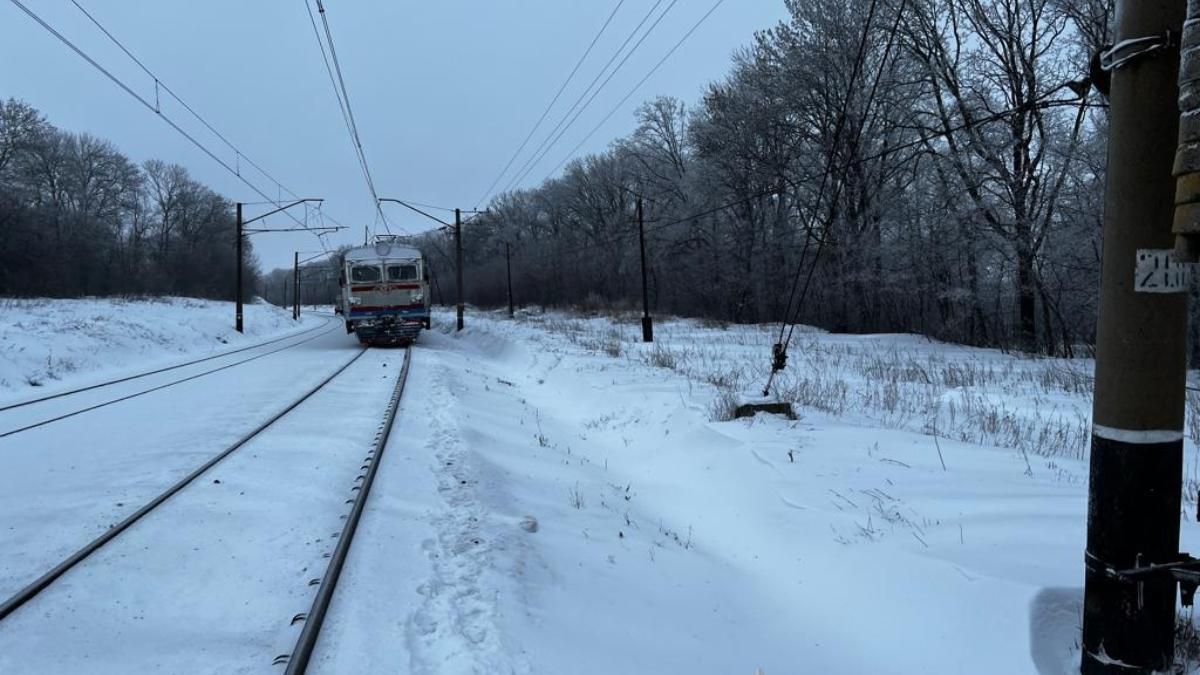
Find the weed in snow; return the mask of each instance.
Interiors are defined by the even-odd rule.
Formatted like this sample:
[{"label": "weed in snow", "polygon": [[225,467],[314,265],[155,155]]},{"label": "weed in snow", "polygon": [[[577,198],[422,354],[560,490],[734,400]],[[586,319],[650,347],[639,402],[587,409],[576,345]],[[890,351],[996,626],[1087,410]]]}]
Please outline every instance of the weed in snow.
[{"label": "weed in snow", "polygon": [[582,510],[586,505],[586,501],[577,482],[573,487],[569,488],[568,495],[569,503],[573,508]]}]

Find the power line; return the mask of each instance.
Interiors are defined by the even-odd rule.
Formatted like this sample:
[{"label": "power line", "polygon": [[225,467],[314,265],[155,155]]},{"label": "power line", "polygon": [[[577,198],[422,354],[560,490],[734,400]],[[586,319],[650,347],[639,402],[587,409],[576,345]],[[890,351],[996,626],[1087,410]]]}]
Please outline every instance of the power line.
[{"label": "power line", "polygon": [[[610,58],[546,137],[533,152],[531,156],[518,170],[516,176],[506,184],[504,192],[510,191],[523,180],[537,165],[554,145],[589,105],[644,41],[658,24],[679,0],[672,0],[668,6],[658,17],[651,26],[625,55],[619,64],[608,74],[608,78],[596,88],[597,83],[604,77],[609,68],[617,59],[650,19],[664,0],[657,0],[654,4]],[[579,113],[572,117],[578,108]],[[591,97],[584,103],[590,93]]]},{"label": "power line", "polygon": [[718,0],[683,36],[656,64],[620,101],[568,154],[564,159],[549,172],[543,181],[547,180],[572,158],[595,133],[600,130],[603,126],[658,70],[664,64],[719,7],[726,0]]},{"label": "power line", "polygon": [[479,199],[474,208],[476,208],[490,197],[494,188],[503,177],[532,138],[555,104],[559,99],[582,65],[610,24],[625,0],[619,0],[583,54],[578,60],[569,74],[562,84],[533,127],[503,168],[486,190],[484,196]]},{"label": "power line", "polygon": [[[82,13],[112,42],[150,77],[155,81],[156,90],[160,89],[168,94],[215,136],[236,153],[237,157],[244,160],[279,188],[294,198],[298,198],[297,194],[284,185],[243,152],[170,88],[117,38],[92,14],[76,0],[71,0],[72,4]],[[269,202],[278,205],[278,201]]]},{"label": "power line", "polygon": [[[9,0],[32,19],[125,92],[159,117],[173,129],[231,174],[268,202],[278,205],[281,200],[273,199],[227,162],[185,130],[177,123],[161,111],[161,107],[154,105],[63,35],[19,0]],[[294,215],[286,214],[299,225],[304,226]]]},{"label": "power line", "polygon": [[[675,5],[678,0],[672,0],[670,3],[642,35],[605,79],[591,94],[587,100],[544,148],[540,153],[535,152],[536,156],[523,172],[514,180],[513,185],[517,185],[526,178],[544,159],[554,147],[577,121],[607,85],[644,42]],[[572,114],[568,110],[568,115]]]},{"label": "power line", "polygon": [[453,213],[456,209],[449,207],[441,206],[424,203],[413,200],[397,200],[413,205],[429,209]]},{"label": "power line", "polygon": [[[539,156],[521,177],[517,179],[517,183],[527,178],[530,173],[533,173],[533,169],[541,163],[541,161],[546,159],[546,157],[558,142],[562,140],[565,135],[578,120],[592,103],[595,99],[595,97],[600,95],[600,90],[605,88],[605,87],[625,64],[634,53],[650,35],[659,24],[667,15],[667,12],[671,12],[671,7],[675,6],[677,0],[672,0],[671,5],[668,5],[667,7],[647,30],[632,48],[628,54],[625,54],[625,58],[621,60],[604,81],[604,83],[600,84],[600,88],[595,90],[592,95],[588,100],[569,122],[558,134],[553,140]],[[654,70],[658,70],[658,66],[655,66]],[[551,171],[547,176],[552,174],[555,172]],[[640,82],[637,86],[641,86]],[[632,92],[630,92],[630,96],[632,96]]]},{"label": "power line", "polygon": [[[339,104],[343,111],[344,119],[351,136],[351,140],[360,163],[368,189],[372,197],[378,218],[382,220],[386,231],[391,234],[390,224],[379,203],[379,197],[369,165],[351,104],[349,95],[326,11],[322,0],[315,0],[320,15],[328,48],[328,57],[324,60],[328,72],[332,60],[331,80],[336,72],[335,92],[338,96]],[[323,57],[325,57],[325,47],[317,34],[318,42],[321,46]],[[304,0],[311,19],[311,6]]]},{"label": "power line", "polygon": [[[348,133],[353,134],[352,130],[340,89],[338,88],[337,81],[332,68],[324,42],[321,37],[320,30],[317,25],[315,16],[312,11],[311,6],[308,0],[303,0],[308,14],[313,32],[321,53],[328,77],[338,102],[339,112],[342,117]],[[361,171],[361,160],[359,160],[360,168]]]},{"label": "power line", "polygon": [[[361,168],[376,209],[376,214],[383,222],[385,231],[391,234],[391,227],[385,214],[379,204],[379,196],[371,174],[371,167],[367,162],[366,150],[362,146],[362,138],[359,134],[359,127],[354,118],[354,110],[350,105],[350,93],[346,86],[346,78],[343,77],[341,61],[337,57],[337,49],[334,43],[334,34],[329,25],[329,18],[322,0],[317,0],[317,9],[320,14],[320,19],[325,29],[325,40],[329,42],[329,55],[334,63],[334,70],[338,73],[334,91],[341,91],[338,101],[343,104],[343,113],[350,135],[350,140],[354,145],[355,152],[359,157]],[[325,59],[326,71],[329,67],[329,59]],[[311,7],[307,14],[312,18]],[[317,39],[319,44],[321,38],[318,34]],[[321,53],[324,57],[324,46]],[[309,3],[305,0],[305,7]]]}]

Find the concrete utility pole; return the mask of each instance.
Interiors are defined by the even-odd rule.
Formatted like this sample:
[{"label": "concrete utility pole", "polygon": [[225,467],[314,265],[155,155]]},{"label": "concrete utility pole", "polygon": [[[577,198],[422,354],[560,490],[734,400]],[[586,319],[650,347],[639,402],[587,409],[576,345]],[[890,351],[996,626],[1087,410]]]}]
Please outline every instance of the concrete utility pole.
[{"label": "concrete utility pole", "polygon": [[1178,52],[1165,44],[1164,36],[1180,34],[1184,16],[1185,0],[1117,0],[1116,48],[1105,54],[1112,67],[1109,154],[1103,230],[1103,253],[1090,473],[1081,672],[1085,675],[1168,672],[1173,658],[1177,582],[1170,573],[1154,574],[1147,566],[1178,563],[1185,394],[1187,296],[1172,254],[1173,157],[1176,149]]},{"label": "concrete utility pole", "polygon": [[644,222],[643,199],[639,196],[636,203],[637,221],[638,219],[641,262],[642,290],[644,314],[642,320],[643,342],[653,342],[653,322],[649,311],[648,288],[644,230]]},{"label": "concrete utility pole", "polygon": [[464,328],[464,300],[463,277],[463,261],[462,232],[461,209],[455,208],[455,235],[456,257],[457,293],[457,330],[460,331]]},{"label": "concrete utility pole", "polygon": [[505,242],[506,267],[507,281],[507,290],[508,312],[511,319],[514,315],[514,307],[512,287],[511,266],[511,251],[509,242]]},{"label": "concrete utility pole", "polygon": [[235,316],[235,330],[240,333],[244,333],[243,308],[243,224],[243,204],[239,202],[236,205],[236,272],[235,301],[236,305]]}]

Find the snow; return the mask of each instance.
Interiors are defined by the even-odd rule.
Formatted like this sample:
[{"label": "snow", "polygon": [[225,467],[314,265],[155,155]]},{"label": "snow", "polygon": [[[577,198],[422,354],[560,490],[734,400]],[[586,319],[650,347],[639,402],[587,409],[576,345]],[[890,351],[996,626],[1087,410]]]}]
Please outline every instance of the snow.
[{"label": "snow", "polygon": [[[308,610],[310,578],[322,576],[325,551],[340,530],[364,448],[369,447],[399,369],[397,354],[372,350],[353,364],[347,372],[283,419],[268,435],[256,438],[53,585],[28,608],[11,616],[0,629],[0,672],[179,673],[266,672],[275,656],[292,650],[286,638],[290,616]],[[70,527],[85,516],[82,509],[42,504],[42,511],[56,516],[39,524]],[[16,519],[16,545],[25,550],[37,535],[30,523]],[[140,465],[167,464],[174,453],[164,454]],[[126,510],[146,500],[140,495],[121,500]],[[338,367],[359,351],[351,347],[343,350]],[[189,467],[201,462],[192,455]],[[156,482],[153,473],[142,480]]]},{"label": "snow", "polygon": [[325,319],[304,311],[300,326],[293,323],[289,310],[262,303],[249,303],[244,306],[244,334],[238,334],[233,328],[234,310],[233,303],[176,297],[158,298],[0,299],[0,398],[7,399],[52,393],[69,385],[84,385],[133,370],[148,370],[181,361],[181,356],[202,356],[247,345],[314,326]]},{"label": "snow", "polygon": [[[584,318],[555,312],[468,313],[466,331],[453,332],[453,313],[439,311],[415,347],[406,394],[313,661],[313,672],[464,673],[1012,673],[1065,674],[1079,665],[1091,362],[1028,358],[943,344],[908,335],[848,336],[803,330],[777,393],[796,402],[797,421],[770,415],[728,420],[739,393],[762,390],[774,329],[659,318],[654,344],[642,344],[637,318]],[[345,501],[386,400],[399,352],[375,349],[258,444],[246,447],[0,625],[0,672],[262,672],[295,641],[291,616],[307,610]],[[311,342],[192,382],[0,441],[0,509],[6,545],[0,556],[0,596],[14,590],[344,363],[357,349],[336,324]],[[1200,550],[1197,524],[1185,513],[1183,550]],[[1196,438],[1186,440],[1189,485],[1195,482]]]},{"label": "snow", "polygon": [[[655,345],[640,345],[636,322],[532,313],[518,319],[473,313],[463,333],[450,332],[450,315],[440,315],[417,349],[409,387],[429,395],[406,399],[402,411],[403,442],[393,441],[375,488],[381,496],[359,532],[366,542],[353,553],[316,660],[319,672],[578,673],[648,672],[763,673],[1067,673],[1078,663],[1087,466],[1073,446],[1050,448],[1051,432],[1089,410],[1086,393],[1068,393],[1090,363],[1033,360],[902,336],[855,337],[809,332],[780,385],[787,388],[839,374],[850,389],[843,406],[835,395],[819,404],[838,413],[803,406],[796,422],[762,414],[751,420],[713,421],[721,391],[708,383],[757,361],[763,375],[769,359],[770,330],[751,327],[712,328],[689,321],[661,321]],[[874,398],[865,372],[891,372],[911,358],[923,367],[974,373],[965,384],[918,397],[939,409],[925,417],[902,412],[917,405]],[[1009,419],[1010,434],[996,425],[970,432],[968,420]],[[973,400],[972,418],[957,406],[952,420],[945,401]],[[1183,540],[1196,548],[1196,523],[1186,522]],[[897,396],[917,396],[917,388],[901,386]],[[754,391],[748,376],[734,387]]]}]

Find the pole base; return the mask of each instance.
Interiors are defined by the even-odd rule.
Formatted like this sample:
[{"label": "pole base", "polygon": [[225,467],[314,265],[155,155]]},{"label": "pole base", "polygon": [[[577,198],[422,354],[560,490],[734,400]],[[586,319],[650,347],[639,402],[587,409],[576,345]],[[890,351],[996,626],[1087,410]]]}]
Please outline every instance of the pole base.
[{"label": "pole base", "polygon": [[796,420],[796,414],[791,404],[772,397],[742,395],[738,397],[737,403],[734,413],[734,418],[745,418],[752,417],[758,413],[781,415],[791,420]]},{"label": "pole base", "polygon": [[653,342],[653,319],[649,316],[644,316],[641,321],[643,336],[643,342]]}]

